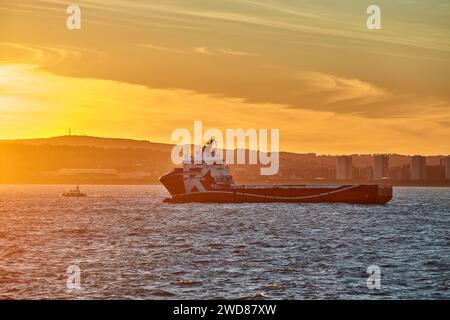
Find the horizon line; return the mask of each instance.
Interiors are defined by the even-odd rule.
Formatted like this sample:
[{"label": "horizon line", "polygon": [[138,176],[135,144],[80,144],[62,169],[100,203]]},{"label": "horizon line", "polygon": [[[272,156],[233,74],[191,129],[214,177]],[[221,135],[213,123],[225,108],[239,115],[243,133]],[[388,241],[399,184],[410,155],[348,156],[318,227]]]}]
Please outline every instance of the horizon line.
[{"label": "horizon line", "polygon": [[[161,142],[155,141],[136,138],[113,137],[97,136],[85,134],[77,134],[71,135],[64,134],[66,135],[28,138],[10,138],[6,139],[0,138],[0,143],[5,142],[13,142],[27,140],[37,140],[59,138],[74,137],[78,137],[104,139],[129,140],[139,142],[145,142],[157,144],[161,144],[169,146],[175,146],[176,144],[165,142]],[[371,156],[379,155],[396,156],[414,157],[412,156],[436,157],[449,157],[450,154],[440,153],[442,154],[414,154],[386,153],[358,153],[336,154],[331,153],[327,154],[321,154],[312,151],[310,152],[286,151],[281,150],[278,154],[284,153],[288,153],[302,155],[314,154],[317,156]],[[243,150],[251,150],[247,148]],[[239,149],[233,149],[236,150],[241,150]],[[257,150],[253,150],[256,151],[261,151]]]}]

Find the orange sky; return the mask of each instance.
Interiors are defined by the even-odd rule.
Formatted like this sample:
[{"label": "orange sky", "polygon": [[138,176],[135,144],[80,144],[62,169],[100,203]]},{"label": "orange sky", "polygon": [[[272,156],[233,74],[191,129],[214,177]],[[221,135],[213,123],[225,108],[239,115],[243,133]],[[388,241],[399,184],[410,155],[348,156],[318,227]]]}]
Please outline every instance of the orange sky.
[{"label": "orange sky", "polygon": [[193,120],[203,120],[205,127],[228,128],[280,128],[281,149],[290,151],[328,153],[380,153],[385,152],[435,154],[450,154],[450,120],[450,54],[449,5],[447,1],[434,0],[423,4],[413,4],[409,1],[381,1],[383,30],[369,31],[365,25],[367,1],[361,1],[356,5],[351,1],[256,1],[246,0],[221,2],[201,0],[144,1],[102,0],[78,1],[82,9],[82,30],[70,31],[65,27],[67,1],[0,1],[0,139],[43,137],[66,134],[69,127],[77,134],[144,139],[169,143],[171,132],[180,127],[192,130]]}]

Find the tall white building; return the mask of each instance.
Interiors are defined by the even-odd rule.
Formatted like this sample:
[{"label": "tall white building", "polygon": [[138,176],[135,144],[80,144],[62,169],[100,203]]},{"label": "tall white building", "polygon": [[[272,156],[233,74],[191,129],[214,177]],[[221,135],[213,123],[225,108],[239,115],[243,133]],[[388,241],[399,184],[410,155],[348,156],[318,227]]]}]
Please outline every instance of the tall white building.
[{"label": "tall white building", "polygon": [[337,164],[336,179],[339,180],[351,180],[353,177],[353,172],[352,157],[350,156],[339,156],[337,159]]},{"label": "tall white building", "polygon": [[426,178],[426,158],[422,156],[415,156],[411,157],[411,180],[425,180]]},{"label": "tall white building", "polygon": [[374,164],[373,179],[376,180],[381,180],[384,178],[388,178],[389,176],[389,157],[386,155],[375,155],[374,158]]}]

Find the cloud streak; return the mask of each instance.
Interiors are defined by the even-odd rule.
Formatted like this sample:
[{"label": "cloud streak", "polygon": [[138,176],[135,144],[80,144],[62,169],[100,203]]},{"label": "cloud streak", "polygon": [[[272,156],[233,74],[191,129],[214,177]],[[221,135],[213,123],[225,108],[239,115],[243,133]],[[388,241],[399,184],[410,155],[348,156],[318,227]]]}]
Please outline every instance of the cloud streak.
[{"label": "cloud streak", "polygon": [[[438,51],[450,52],[450,30],[434,23],[430,20],[424,23],[401,20],[402,15],[398,15],[380,35],[376,37],[371,36],[365,27],[365,9],[362,5],[358,5],[360,18],[355,17],[355,10],[348,10],[342,9],[337,5],[323,5],[306,1],[287,4],[267,0],[255,1],[229,1],[227,6],[222,6],[214,2],[198,4],[184,1],[170,1],[155,0],[151,2],[116,0],[80,0],[79,4],[83,7],[98,13],[102,13],[102,19],[107,20],[119,27],[127,25],[121,17],[126,13],[128,25],[153,25],[166,28],[191,28],[205,31],[210,30],[219,30],[225,27],[223,23],[241,24],[261,28],[267,28],[281,31],[293,39],[306,38],[314,35],[320,40],[327,39],[335,41],[345,41],[347,45],[358,44],[355,49],[363,49],[365,43],[376,43],[401,46],[407,48],[419,48]],[[62,0],[22,1],[12,4],[7,4],[6,8],[19,8],[33,10],[45,11],[55,14],[59,7],[67,6],[67,2]],[[431,9],[445,3],[437,1],[435,5],[430,3],[427,8],[437,15],[443,13]],[[409,8],[406,3],[399,1],[399,8]],[[341,5],[345,8],[346,1],[340,1]],[[417,14],[421,14],[420,9],[417,9]],[[450,19],[450,13],[446,17]],[[88,17],[93,22],[97,22]]]},{"label": "cloud streak", "polygon": [[74,62],[83,58],[93,61],[102,59],[103,60],[107,58],[107,54],[103,53],[99,51],[85,48],[77,48],[61,45],[50,47],[51,46],[35,45],[6,42],[0,42],[0,63],[24,63],[40,65],[43,67],[53,66],[66,61]]},{"label": "cloud streak", "polygon": [[338,76],[316,72],[303,72],[295,76],[298,82],[298,90],[291,93],[300,102],[292,108],[299,108],[326,111],[330,111],[338,113],[348,113],[366,117],[383,118],[390,117],[394,118],[405,117],[416,117],[431,112],[438,114],[449,114],[445,111],[450,109],[450,103],[447,99],[413,93],[402,93],[379,87],[373,84],[356,79],[338,77]]},{"label": "cloud streak", "polygon": [[256,54],[249,53],[247,52],[239,51],[227,48],[228,49],[212,49],[205,47],[196,47],[191,50],[196,53],[208,55],[219,55],[217,54],[236,56],[255,56]]}]

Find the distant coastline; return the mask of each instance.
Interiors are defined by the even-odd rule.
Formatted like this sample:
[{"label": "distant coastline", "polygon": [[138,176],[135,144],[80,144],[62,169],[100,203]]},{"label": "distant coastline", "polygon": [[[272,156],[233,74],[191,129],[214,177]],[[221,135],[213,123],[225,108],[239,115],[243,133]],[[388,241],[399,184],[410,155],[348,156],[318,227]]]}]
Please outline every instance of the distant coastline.
[{"label": "distant coastline", "polygon": [[[60,185],[159,185],[159,177],[173,168],[170,155],[173,145],[140,140],[92,137],[88,136],[63,136],[44,139],[0,140],[0,184],[17,185],[49,184]],[[390,168],[394,177],[380,180],[371,180],[372,173],[373,155],[367,154],[346,156],[352,160],[351,166],[353,171],[352,179],[336,180],[337,161],[340,156],[328,155],[317,155],[313,153],[302,154],[289,152],[280,152],[280,172],[273,176],[260,176],[258,165],[231,165],[230,168],[236,181],[245,184],[373,184],[387,183],[396,186],[419,187],[450,187],[450,179],[445,179],[445,170],[441,162],[449,157],[445,155],[426,156],[426,167],[428,179],[414,180],[404,178],[409,171],[411,156],[395,154],[388,155]]]}]

